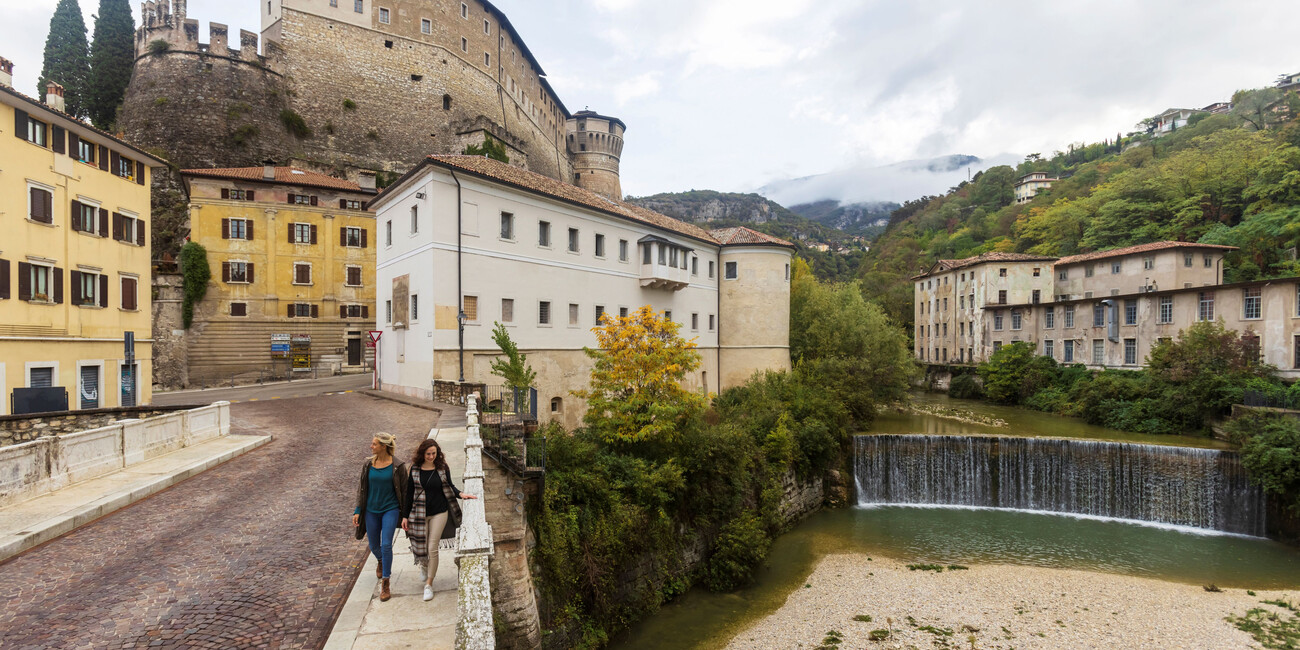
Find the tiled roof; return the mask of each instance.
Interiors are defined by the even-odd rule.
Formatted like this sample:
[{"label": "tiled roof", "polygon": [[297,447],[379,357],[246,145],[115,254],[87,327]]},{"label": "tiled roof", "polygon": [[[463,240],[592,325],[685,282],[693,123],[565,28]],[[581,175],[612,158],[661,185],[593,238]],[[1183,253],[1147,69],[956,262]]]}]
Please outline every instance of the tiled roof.
[{"label": "tiled roof", "polygon": [[683,222],[647,209],[607,198],[585,189],[533,172],[482,156],[450,155],[427,156],[423,163],[411,170],[372,201],[376,201],[414,175],[426,164],[430,164],[499,182],[559,200],[623,218],[651,225],[709,243],[717,242],[707,231],[697,226]]},{"label": "tiled roof", "polygon": [[709,234],[722,245],[771,245],[789,247],[794,248],[793,244],[782,239],[744,227],[733,227],[729,228],[710,230]]},{"label": "tiled roof", "polygon": [[924,272],[912,277],[914,279],[925,277],[940,272],[946,272],[989,262],[1050,262],[1056,259],[1052,257],[1008,252],[992,251],[977,256],[961,259],[941,259]]},{"label": "tiled roof", "polygon": [[0,85],[0,90],[27,104],[49,112],[73,123],[77,126],[119,145],[126,147],[140,155],[149,159],[155,167],[165,166],[166,162],[157,156],[149,153],[113,135],[62,111],[57,110],[8,86]]},{"label": "tiled roof", "polygon": [[1162,241],[1114,249],[1086,253],[1065,257],[1056,261],[1056,266],[1065,265],[1107,258],[1178,248],[1187,248],[1230,251],[1238,249],[1235,247],[1222,245],[1204,244],[1194,242]]},{"label": "tiled roof", "polygon": [[190,169],[182,170],[182,174],[201,177],[307,186],[355,192],[363,192],[357,183],[318,173],[289,167],[274,167],[274,181],[269,181],[264,178],[264,167]]}]

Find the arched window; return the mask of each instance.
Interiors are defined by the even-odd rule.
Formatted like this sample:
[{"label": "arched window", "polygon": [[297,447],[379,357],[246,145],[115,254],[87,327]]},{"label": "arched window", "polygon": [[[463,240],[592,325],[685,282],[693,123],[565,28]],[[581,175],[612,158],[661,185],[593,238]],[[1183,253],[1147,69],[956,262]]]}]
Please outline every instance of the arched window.
[{"label": "arched window", "polygon": [[444,94],[443,99],[443,110],[450,110],[451,106],[452,99],[449,94]]}]

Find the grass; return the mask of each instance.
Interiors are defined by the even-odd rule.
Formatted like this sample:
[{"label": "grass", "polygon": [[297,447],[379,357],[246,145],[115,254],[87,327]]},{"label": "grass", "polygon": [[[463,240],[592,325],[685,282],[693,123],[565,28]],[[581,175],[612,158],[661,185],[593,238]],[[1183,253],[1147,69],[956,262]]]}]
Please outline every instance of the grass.
[{"label": "grass", "polygon": [[843,643],[842,633],[832,629],[827,632],[826,635],[819,646],[818,646],[813,650],[834,650]]},{"label": "grass", "polygon": [[1260,602],[1289,610],[1290,614],[1285,616],[1267,609],[1258,607],[1250,609],[1243,616],[1231,615],[1224,619],[1242,631],[1247,633],[1264,648],[1271,650],[1295,650],[1300,647],[1300,617],[1295,616],[1300,610],[1290,602],[1267,600]]},{"label": "grass", "polygon": [[861,614],[853,616],[852,620],[860,622],[872,622],[873,619],[871,615]]},{"label": "grass", "polygon": [[886,640],[890,635],[890,631],[883,629],[877,629],[871,631],[868,636],[869,640],[878,642]]},{"label": "grass", "polygon": [[936,636],[949,637],[953,636],[954,632],[953,629],[936,627],[931,625],[917,627],[918,630],[928,632]]},{"label": "grass", "polygon": [[944,565],[936,564],[907,564],[907,568],[912,571],[927,571],[942,572],[944,569]]},{"label": "grass", "polygon": [[1203,585],[1203,589],[1207,592],[1217,593],[1221,593],[1223,590],[1216,585],[1212,583]]}]

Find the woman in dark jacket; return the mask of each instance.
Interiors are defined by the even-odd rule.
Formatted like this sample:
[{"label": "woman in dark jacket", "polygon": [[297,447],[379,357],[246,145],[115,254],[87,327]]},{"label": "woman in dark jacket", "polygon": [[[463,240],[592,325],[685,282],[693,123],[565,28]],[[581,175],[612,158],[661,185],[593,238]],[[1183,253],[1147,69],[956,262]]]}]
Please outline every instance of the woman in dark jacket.
[{"label": "woman in dark jacket", "polygon": [[475,495],[462,493],[452,482],[448,466],[439,444],[434,439],[425,439],[417,449],[412,459],[406,495],[402,509],[401,526],[407,535],[416,564],[420,566],[425,580],[423,599],[427,602],[433,598],[432,584],[437,572],[440,540],[454,538],[461,519],[461,512],[457,499],[477,499]]},{"label": "woman in dark jacket", "polygon": [[362,469],[353,518],[353,526],[360,526],[363,522],[370,549],[378,561],[377,575],[381,580],[380,601],[387,601],[391,598],[390,583],[392,559],[392,543],[401,513],[407,511],[407,480],[409,476],[405,465],[394,458],[395,438],[391,433],[377,432],[371,442],[372,456],[367,459]]}]

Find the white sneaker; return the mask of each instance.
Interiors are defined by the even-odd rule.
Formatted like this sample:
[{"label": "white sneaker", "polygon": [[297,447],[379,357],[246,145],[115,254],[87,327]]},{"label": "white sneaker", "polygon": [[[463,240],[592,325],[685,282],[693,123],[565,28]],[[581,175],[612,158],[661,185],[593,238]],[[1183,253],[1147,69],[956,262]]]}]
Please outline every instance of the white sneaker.
[{"label": "white sneaker", "polygon": [[423,593],[423,601],[429,601],[433,599],[433,591],[431,586],[425,585]]}]

